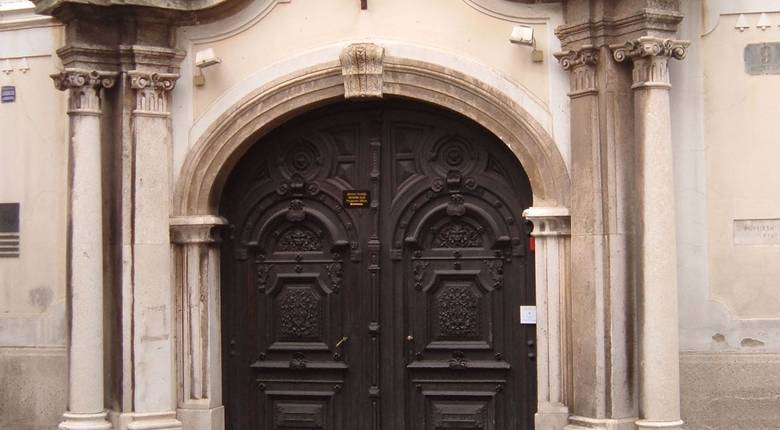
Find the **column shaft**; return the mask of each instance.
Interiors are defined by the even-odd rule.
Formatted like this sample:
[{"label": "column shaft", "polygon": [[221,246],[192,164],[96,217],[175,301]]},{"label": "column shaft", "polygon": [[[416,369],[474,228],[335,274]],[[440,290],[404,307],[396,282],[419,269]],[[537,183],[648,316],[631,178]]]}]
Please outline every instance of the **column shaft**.
[{"label": "column shaft", "polygon": [[673,160],[671,130],[668,58],[684,58],[686,42],[643,37],[638,40],[616,48],[614,54],[616,60],[633,59],[635,141],[637,148],[638,191],[640,198],[640,235],[639,331],[640,418],[636,423],[638,428],[681,428],[683,423],[680,419],[679,358],[679,343],[676,242],[674,204]]},{"label": "column shaft", "polygon": [[70,143],[69,166],[69,198],[68,281],[70,300],[69,389],[68,411],[60,425],[60,429],[110,429],[111,425],[107,422],[104,404],[103,321],[103,239],[101,137],[101,92],[103,88],[110,88],[115,82],[113,73],[70,69],[52,77],[59,90],[69,89]]}]

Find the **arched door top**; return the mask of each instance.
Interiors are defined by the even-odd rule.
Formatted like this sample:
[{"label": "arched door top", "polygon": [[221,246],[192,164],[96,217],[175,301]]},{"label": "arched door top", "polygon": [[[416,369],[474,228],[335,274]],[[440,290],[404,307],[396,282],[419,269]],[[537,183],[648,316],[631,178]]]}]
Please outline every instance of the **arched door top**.
[{"label": "arched door top", "polygon": [[[258,138],[292,116],[315,107],[343,100],[345,92],[341,66],[337,60],[300,71],[262,87],[245,97],[217,119],[195,144],[186,157],[175,190],[174,215],[194,215],[217,214],[223,187],[227,177],[239,159]],[[535,206],[559,206],[568,207],[570,190],[569,174],[561,154],[550,136],[532,116],[506,95],[473,77],[436,64],[403,58],[385,57],[383,63],[382,94],[431,103],[459,113],[477,122],[501,139],[517,157],[528,175],[532,187]]]}]

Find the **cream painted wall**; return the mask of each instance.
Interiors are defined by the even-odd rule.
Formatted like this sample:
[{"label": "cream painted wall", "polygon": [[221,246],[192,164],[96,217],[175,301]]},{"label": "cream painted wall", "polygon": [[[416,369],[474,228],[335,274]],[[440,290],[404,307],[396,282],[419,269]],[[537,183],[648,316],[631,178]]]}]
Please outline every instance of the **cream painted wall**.
[{"label": "cream painted wall", "polygon": [[[780,42],[780,3],[753,1],[726,2],[693,1],[684,3],[686,17],[680,36],[693,42],[686,60],[672,66],[673,90],[672,94],[677,204],[681,346],[682,351],[765,353],[780,352],[780,245],[739,246],[734,244],[733,220],[738,219],[780,218],[780,170],[776,167],[780,156],[777,128],[777,113],[780,109],[780,75],[752,76],[745,72],[743,53],[746,43]],[[767,12],[774,26],[764,31],[755,27],[762,10]],[[755,12],[744,15],[752,27],[741,32],[735,26],[741,10]]]},{"label": "cream painted wall", "polygon": [[[16,86],[17,102],[0,104],[0,202],[20,202],[21,251],[19,258],[0,258],[0,346],[65,346],[65,238],[67,134],[67,119],[64,94],[54,88],[48,75],[56,70],[55,49],[62,44],[62,27],[45,25],[26,29],[0,29],[0,47],[0,63],[10,64],[13,72],[0,74],[0,84]],[[30,71],[19,70],[23,63],[25,57]],[[28,40],[26,44],[10,43],[16,40]]]},{"label": "cream painted wall", "polygon": [[[569,79],[551,55],[560,46],[552,31],[562,20],[560,4],[530,6],[493,0],[370,0],[368,10],[362,12],[356,0],[263,0],[255,3],[238,15],[213,24],[180,29],[178,36],[179,45],[189,53],[182,66],[182,78],[177,85],[173,110],[175,142],[174,161],[176,173],[189,148],[204,129],[243,95],[285,74],[316,64],[337,60],[341,47],[355,41],[373,41],[387,47],[386,55],[407,55],[416,59],[437,62],[470,74],[515,95],[534,117],[554,136],[568,164],[568,101],[565,93]],[[508,41],[513,25],[522,23],[534,26],[538,49],[545,51],[544,63],[534,63],[531,59],[531,48],[512,44]],[[206,86],[197,87],[192,84],[194,52],[211,47],[223,63],[205,69]]]}]

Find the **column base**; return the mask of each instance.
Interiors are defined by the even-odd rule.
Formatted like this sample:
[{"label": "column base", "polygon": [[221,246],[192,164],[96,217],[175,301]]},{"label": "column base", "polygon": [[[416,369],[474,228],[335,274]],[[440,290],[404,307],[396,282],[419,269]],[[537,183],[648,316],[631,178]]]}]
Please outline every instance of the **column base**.
[{"label": "column base", "polygon": [[553,403],[543,402],[538,404],[537,411],[535,415],[535,430],[563,430],[568,422],[569,414],[568,407],[560,403]]},{"label": "column base", "polygon": [[181,408],[177,410],[177,416],[183,425],[188,430],[225,430],[224,406],[214,408]]},{"label": "column base", "polygon": [[604,430],[636,430],[635,421],[636,423],[636,417],[618,419],[602,418],[592,418],[573,415],[569,417],[569,424],[565,426],[565,430],[589,430],[593,429]]},{"label": "column base", "polygon": [[641,419],[636,421],[636,426],[637,430],[646,429],[670,429],[675,430],[682,429],[685,422],[681,420],[669,421],[660,421]]},{"label": "column base", "polygon": [[112,426],[110,422],[107,421],[107,413],[105,412],[90,414],[84,414],[68,412],[63,414],[63,421],[58,425],[59,430],[111,430]]},{"label": "column base", "polygon": [[176,419],[176,413],[172,411],[170,412],[140,413],[131,413],[132,418],[127,426],[127,430],[182,430],[182,423]]}]

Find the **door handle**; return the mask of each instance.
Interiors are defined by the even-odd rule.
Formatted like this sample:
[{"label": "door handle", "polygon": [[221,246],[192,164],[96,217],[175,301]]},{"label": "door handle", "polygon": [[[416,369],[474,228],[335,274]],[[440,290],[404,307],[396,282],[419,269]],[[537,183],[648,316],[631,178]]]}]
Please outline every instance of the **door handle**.
[{"label": "door handle", "polygon": [[349,340],[348,336],[344,336],[336,343],[335,347],[336,349],[340,349],[343,345],[345,343]]},{"label": "door handle", "polygon": [[407,364],[412,363],[415,352],[414,349],[414,342],[415,340],[413,335],[410,334],[405,337],[406,349],[405,347],[406,353],[406,360]]}]

